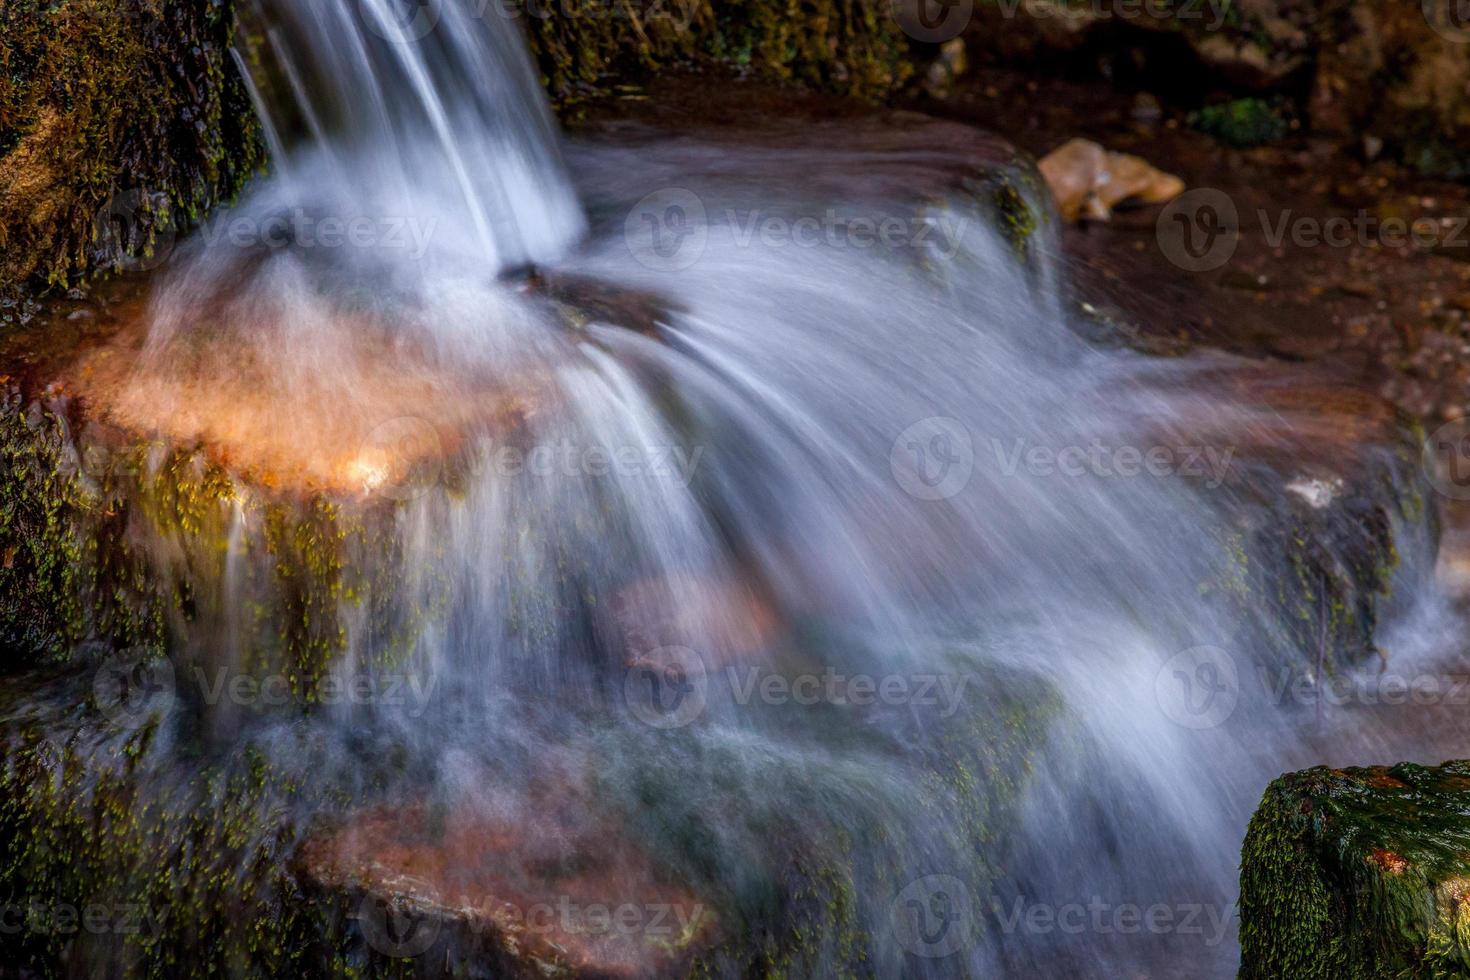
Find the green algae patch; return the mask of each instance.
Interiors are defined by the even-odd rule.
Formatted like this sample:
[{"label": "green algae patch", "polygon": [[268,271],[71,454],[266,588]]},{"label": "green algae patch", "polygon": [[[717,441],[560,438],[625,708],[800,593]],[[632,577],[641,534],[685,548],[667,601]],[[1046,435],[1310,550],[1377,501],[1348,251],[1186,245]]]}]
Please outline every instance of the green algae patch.
[{"label": "green algae patch", "polygon": [[302,821],[334,799],[329,773],[309,768],[311,746],[301,745],[296,772],[285,772],[248,743],[229,755],[188,769],[172,758],[172,726],[156,717],[134,729],[117,729],[85,707],[77,729],[78,708],[56,703],[57,717],[6,718],[7,741],[0,749],[0,899],[8,910],[7,961],[40,978],[75,976],[80,972],[162,979],[189,973],[268,978],[281,976],[335,978],[404,975],[383,957],[373,971],[374,955],[343,909],[305,899],[289,866]]},{"label": "green algae patch", "polygon": [[1237,147],[1251,147],[1279,141],[1292,133],[1291,108],[1281,99],[1245,98],[1222,104],[1207,106],[1190,114],[1188,121],[1192,127],[1229,145]]},{"label": "green algae patch", "polygon": [[1339,770],[1320,767],[1281,777],[1269,787],[1251,822],[1241,855],[1241,978],[1433,978],[1470,976],[1470,762],[1451,762],[1435,769],[1412,764]]}]

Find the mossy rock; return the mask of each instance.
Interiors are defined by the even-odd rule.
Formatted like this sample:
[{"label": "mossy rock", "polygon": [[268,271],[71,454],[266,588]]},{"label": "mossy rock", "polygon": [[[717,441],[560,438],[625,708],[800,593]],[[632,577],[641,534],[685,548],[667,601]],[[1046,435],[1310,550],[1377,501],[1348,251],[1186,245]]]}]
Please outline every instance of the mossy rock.
[{"label": "mossy rock", "polygon": [[264,160],[253,109],[229,52],[236,28],[233,5],[217,0],[66,0],[19,0],[0,7],[0,294],[32,277],[55,284],[89,271],[110,267],[130,254],[147,254],[160,230],[190,225],[219,202],[232,196]]},{"label": "mossy rock", "polygon": [[1336,770],[1320,767],[1281,777],[1269,787],[1249,827],[1241,856],[1241,904],[1242,980],[1288,977],[1312,978],[1434,978],[1470,976],[1470,762],[1450,762],[1436,768],[1410,764]]},{"label": "mossy rock", "polygon": [[626,96],[636,94],[626,86],[676,67],[710,67],[766,79],[796,81],[819,90],[863,98],[878,98],[893,92],[914,73],[910,44],[886,4],[829,0],[802,3],[753,0],[672,0],[651,4],[610,4],[602,0],[571,0],[557,4],[530,4],[520,20],[552,101],[564,109],[619,90]]},{"label": "mossy rock", "polygon": [[1235,455],[1221,488],[1232,497],[1217,533],[1228,562],[1222,579],[1203,584],[1202,593],[1220,598],[1237,610],[1240,630],[1234,644],[1257,652],[1260,667],[1277,681],[1319,683],[1378,659],[1377,627],[1408,607],[1418,584],[1431,575],[1438,544],[1438,513],[1423,465],[1422,430],[1403,413],[1370,394],[1354,389],[1292,380],[1257,371],[1237,379],[1235,393],[1250,408],[1244,420],[1207,436],[1206,444],[1233,446]]}]

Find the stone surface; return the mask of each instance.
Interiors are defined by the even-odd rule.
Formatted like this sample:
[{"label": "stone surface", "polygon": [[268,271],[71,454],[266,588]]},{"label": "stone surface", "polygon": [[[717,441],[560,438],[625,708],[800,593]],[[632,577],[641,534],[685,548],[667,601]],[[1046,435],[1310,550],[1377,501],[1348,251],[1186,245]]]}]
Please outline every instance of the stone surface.
[{"label": "stone surface", "polygon": [[1110,152],[1098,144],[1082,139],[1072,139],[1043,157],[1038,165],[1063,219],[1070,222],[1082,219],[1107,221],[1115,207],[1131,200],[1147,204],[1164,204],[1178,196],[1186,187],[1178,177],[1156,170],[1140,157]]},{"label": "stone surface", "polygon": [[1241,979],[1297,977],[1307,980],[1349,977],[1455,977],[1470,974],[1470,763],[1451,762],[1435,769],[1411,764],[1345,769],[1317,768],[1283,776],[1268,788],[1243,845],[1241,876]]},{"label": "stone surface", "polygon": [[437,811],[420,805],[394,806],[354,814],[335,829],[305,841],[295,861],[309,887],[358,899],[358,917],[369,943],[390,954],[395,941],[374,908],[391,909],[411,920],[398,937],[433,944],[421,954],[435,962],[474,962],[478,970],[494,964],[504,977],[634,978],[677,975],[688,961],[719,938],[714,910],[678,884],[659,880],[651,864],[633,845],[610,834],[608,826],[595,833],[583,820],[587,800],[540,798],[534,818],[525,813],[501,815],[485,809]]}]

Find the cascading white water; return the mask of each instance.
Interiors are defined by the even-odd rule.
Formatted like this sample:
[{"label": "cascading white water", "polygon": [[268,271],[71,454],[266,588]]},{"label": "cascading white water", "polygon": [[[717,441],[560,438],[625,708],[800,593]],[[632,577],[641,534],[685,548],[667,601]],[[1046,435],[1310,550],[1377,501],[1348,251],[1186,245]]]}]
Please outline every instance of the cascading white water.
[{"label": "cascading white water", "polygon": [[[862,149],[744,148],[689,139],[572,147],[569,182],[514,27],[455,2],[411,7],[422,20],[400,20],[392,0],[266,2],[256,16],[268,42],[250,58],[277,149],[272,171],[233,214],[265,227],[274,215],[413,220],[431,231],[422,250],[312,248],[296,227],[281,248],[199,239],[171,270],[155,296],[147,373],[162,379],[197,370],[203,337],[260,369],[261,398],[302,423],[291,439],[313,441],[313,419],[352,415],[369,428],[385,420],[375,379],[387,369],[429,379],[415,393],[425,418],[440,419],[447,403],[506,392],[523,407],[513,434],[473,416],[453,434],[466,475],[454,493],[423,492],[402,503],[394,526],[397,561],[394,629],[350,617],[342,673],[375,672],[383,632],[409,637],[398,661],[433,698],[406,708],[345,706],[318,714],[313,731],[342,771],[366,766],[361,745],[381,738],[409,748],[418,778],[447,800],[535,817],[536,785],[572,758],[604,818],[621,820],[738,930],[779,930],[794,866],[844,896],[841,924],[861,938],[819,930],[806,965],[816,976],[845,967],[854,941],[879,976],[981,976],[1042,970],[1192,976],[1230,973],[1235,860],[1246,815],[1270,777],[1313,758],[1296,717],[1248,682],[1234,711],[1214,725],[1183,725],[1159,686],[1191,648],[1220,647],[1245,675],[1259,651],[1238,648],[1242,617],[1269,613],[1207,591],[1234,573],[1225,531],[1235,504],[1221,454],[1203,475],[1045,472],[1024,462],[1030,449],[1152,447],[1171,432],[1262,430],[1249,407],[1210,392],[1206,379],[1233,366],[1223,357],[1164,363],[1090,348],[1068,324],[1049,255],[1040,286],[982,210],[959,191],[923,215],[933,234],[897,247],[859,247],[840,235],[801,245],[747,233],[745,219],[913,217],[904,188],[858,178],[872,162]],[[653,335],[566,311],[495,277],[528,262],[653,298]],[[1029,909],[1086,907],[1194,906],[1203,933],[1026,927]],[[930,904],[935,881],[957,881],[975,933],[952,947],[921,941],[897,922],[908,899]],[[810,703],[755,694],[767,680],[835,676],[902,683],[909,696],[853,704],[850,686]],[[248,560],[233,562],[223,608],[247,608]],[[572,183],[595,220],[586,229]],[[697,231],[698,254],[675,255]]]},{"label": "cascading white water", "polygon": [[561,166],[548,110],[514,23],[482,4],[373,1],[299,3],[255,0],[253,26],[260,41],[249,59],[258,66],[253,88],[273,152],[271,192],[278,203],[344,218],[363,214],[379,219],[423,214],[447,219],[434,233],[435,263],[457,259],[491,276],[505,269],[555,258],[573,243],[582,230],[580,211]]}]

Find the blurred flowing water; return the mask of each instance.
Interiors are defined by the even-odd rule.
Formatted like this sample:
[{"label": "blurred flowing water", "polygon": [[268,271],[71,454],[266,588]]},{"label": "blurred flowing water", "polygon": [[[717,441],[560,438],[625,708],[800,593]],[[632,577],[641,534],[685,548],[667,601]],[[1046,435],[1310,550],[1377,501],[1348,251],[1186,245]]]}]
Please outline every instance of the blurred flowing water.
[{"label": "blurred flowing water", "polygon": [[[759,950],[793,920],[810,926],[799,974],[836,975],[857,957],[877,976],[1224,976],[1234,971],[1236,860],[1247,817],[1270,778],[1333,753],[1367,763],[1410,751],[1394,723],[1275,704],[1258,667],[1313,659],[1263,598],[1232,589],[1243,567],[1285,558],[1239,552],[1229,532],[1247,501],[1236,444],[1291,446],[1294,434],[1219,381],[1240,366],[1219,354],[1159,361],[1084,341],[1045,226],[1024,263],[987,208],[964,192],[920,205],[890,184],[809,180],[837,160],[863,172],[863,147],[737,147],[692,137],[574,143],[563,156],[513,24],[453,2],[410,8],[435,20],[426,32],[389,0],[262,3],[255,19],[267,42],[246,56],[274,146],[273,170],[231,214],[264,224],[281,215],[418,219],[429,229],[423,248],[255,249],[195,239],[158,280],[143,380],[195,370],[203,339],[251,354],[283,429],[309,443],[308,402],[372,416],[375,388],[362,381],[364,332],[386,359],[423,367],[425,417],[438,402],[506,394],[520,405],[514,431],[481,421],[436,435],[455,462],[399,496],[384,551],[392,593],[342,602],[345,638],[331,669],[344,678],[406,679],[400,697],[322,705],[305,717],[214,713],[215,746],[262,745],[282,766],[369,800],[387,778],[389,801],[430,799],[535,824],[554,812],[611,851],[634,847],[718,912],[721,932]],[[248,544],[262,530],[237,509],[218,594],[203,598],[176,671],[244,661],[270,556]],[[820,217],[833,207],[842,220],[922,217],[932,233],[899,247],[856,247],[839,235],[801,248],[744,234],[739,216]],[[1062,471],[1033,462],[1032,449],[1181,446],[1203,431],[1201,472]],[[610,285],[648,301],[652,330],[569,313],[537,292],[539,276]],[[193,729],[174,726],[150,762],[159,787],[187,764]],[[1435,612],[1402,603],[1397,652],[1433,647]],[[1402,528],[1402,589],[1424,581],[1431,548]],[[508,465],[505,451],[550,447],[544,466]]]}]

